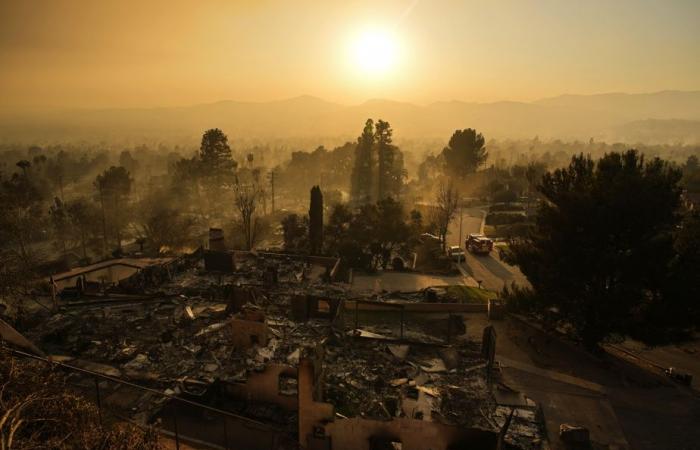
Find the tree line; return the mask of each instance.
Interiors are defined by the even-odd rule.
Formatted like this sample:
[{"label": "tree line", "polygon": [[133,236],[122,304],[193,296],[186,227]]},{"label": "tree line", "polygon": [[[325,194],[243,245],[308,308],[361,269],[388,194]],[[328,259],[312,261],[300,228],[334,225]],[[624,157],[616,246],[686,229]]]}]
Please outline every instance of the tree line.
[{"label": "tree line", "polygon": [[503,255],[508,261],[519,266],[532,285],[532,289],[513,288],[504,293],[514,306],[539,314],[556,324],[567,327],[590,349],[607,340],[631,336],[651,344],[664,343],[692,338],[700,323],[700,293],[696,282],[700,267],[700,215],[697,208],[688,208],[683,201],[683,190],[680,184],[683,174],[679,168],[658,158],[647,159],[635,150],[611,152],[596,160],[582,154],[573,157],[567,167],[544,173],[536,188],[544,199],[538,210],[534,228],[527,236],[512,240]]}]

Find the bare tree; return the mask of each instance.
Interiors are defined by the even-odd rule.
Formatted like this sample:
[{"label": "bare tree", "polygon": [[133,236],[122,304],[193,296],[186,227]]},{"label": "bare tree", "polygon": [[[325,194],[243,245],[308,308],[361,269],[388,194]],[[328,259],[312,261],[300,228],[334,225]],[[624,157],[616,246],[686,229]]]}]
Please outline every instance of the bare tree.
[{"label": "bare tree", "polygon": [[114,232],[116,238],[117,246],[121,251],[122,235],[123,230],[129,221],[127,210],[129,202],[129,198],[134,180],[131,177],[128,171],[123,167],[118,167],[112,166],[96,177],[94,184],[98,191],[103,217],[103,228],[105,251],[107,244],[107,223],[109,223]]},{"label": "bare tree", "polygon": [[195,219],[181,213],[176,209],[160,205],[142,205],[141,220],[135,221],[132,225],[138,243],[142,244],[147,244],[152,252],[159,253],[166,251],[171,251],[180,249],[190,243],[192,229],[195,225]]},{"label": "bare tree", "polygon": [[[18,318],[24,315],[26,311],[25,304],[27,300],[34,298],[32,294],[37,276],[37,274],[34,269],[37,263],[36,259],[31,256],[24,257],[17,252],[11,249],[2,249],[0,252],[0,303],[4,303],[8,309],[3,315],[10,317]],[[2,408],[0,404],[0,412]]]},{"label": "bare tree", "polygon": [[439,237],[441,238],[443,250],[446,250],[446,237],[450,223],[454,217],[458,207],[459,197],[459,193],[450,180],[445,186],[444,182],[439,185],[436,201],[436,207],[434,213],[434,221],[438,229]]},{"label": "bare tree", "polygon": [[[14,247],[19,256],[23,259],[31,258],[31,242],[35,240],[43,225],[43,207],[41,194],[25,173],[21,175],[14,174],[10,179],[2,181],[0,188],[0,239],[3,249]],[[24,170],[30,167],[22,164],[25,160],[16,164]]]},{"label": "bare tree", "polygon": [[245,249],[250,250],[253,246],[257,237],[259,226],[255,213],[261,196],[261,189],[256,183],[244,184],[239,183],[234,185],[235,205],[239,213],[245,241]]}]

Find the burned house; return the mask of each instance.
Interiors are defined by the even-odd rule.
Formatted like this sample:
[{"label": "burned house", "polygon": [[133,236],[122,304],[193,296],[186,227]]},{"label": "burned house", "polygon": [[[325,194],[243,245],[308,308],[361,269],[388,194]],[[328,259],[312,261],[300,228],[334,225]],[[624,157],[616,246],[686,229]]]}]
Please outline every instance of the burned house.
[{"label": "burned house", "polygon": [[[151,389],[147,396],[138,391],[126,396],[127,388],[105,382],[102,404],[115,407],[130,419],[172,433],[193,444],[227,446],[231,439],[246,448],[373,449],[422,449],[495,448],[510,410],[496,403],[479,343],[468,340],[452,305],[414,301],[386,302],[393,316],[378,313],[382,300],[351,299],[344,284],[326,282],[337,263],[271,254],[231,253],[233,271],[208,270],[205,252],[168,266],[167,276],[145,276],[140,270],[99,297],[63,304],[61,310],[26,332],[26,336],[57,361]],[[510,448],[536,448],[539,437],[534,405],[525,405],[515,425],[503,435]],[[400,332],[387,325],[396,315],[401,317]],[[226,417],[212,419],[212,412],[225,411]],[[436,311],[440,317],[431,322],[425,318]],[[270,266],[275,268],[276,279],[270,278]],[[92,379],[77,382],[92,387]]]}]

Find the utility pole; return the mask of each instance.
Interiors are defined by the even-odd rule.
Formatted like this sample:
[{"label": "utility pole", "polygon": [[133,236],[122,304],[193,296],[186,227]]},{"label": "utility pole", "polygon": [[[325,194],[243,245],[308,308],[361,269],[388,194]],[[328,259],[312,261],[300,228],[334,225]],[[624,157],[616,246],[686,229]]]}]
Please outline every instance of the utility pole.
[{"label": "utility pole", "polygon": [[98,183],[98,187],[100,196],[100,202],[102,214],[103,241],[103,257],[107,257],[107,237],[106,220],[104,204],[104,199],[103,190],[102,186]]},{"label": "utility pole", "polygon": [[64,193],[63,178],[62,169],[59,169],[58,176],[59,185],[61,198],[61,202],[65,204]]},{"label": "utility pole", "polygon": [[[459,231],[458,244],[460,248],[462,247],[463,231],[463,207],[461,201],[460,204],[460,220]],[[461,254],[458,258],[458,263],[461,263]]]},{"label": "utility pole", "polygon": [[56,311],[58,310],[57,297],[57,286],[53,277],[54,276],[50,276],[50,282],[51,294],[52,300],[53,310]]},{"label": "utility pole", "polygon": [[274,173],[274,168],[270,173],[271,194],[271,208],[273,214],[275,211],[275,194]]},{"label": "utility pole", "polygon": [[461,248],[462,244],[463,222],[463,211],[461,203],[460,205],[460,218],[459,235],[459,239],[458,244]]}]

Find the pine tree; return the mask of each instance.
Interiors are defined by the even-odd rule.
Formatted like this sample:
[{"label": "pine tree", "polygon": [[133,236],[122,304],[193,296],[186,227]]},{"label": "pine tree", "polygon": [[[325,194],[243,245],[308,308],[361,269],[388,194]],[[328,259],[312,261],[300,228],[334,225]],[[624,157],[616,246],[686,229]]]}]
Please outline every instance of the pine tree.
[{"label": "pine tree", "polygon": [[598,162],[583,154],[573,157],[569,166],[544,174],[537,188],[545,200],[540,204],[535,228],[527,238],[513,241],[503,255],[507,261],[518,265],[532,285],[535,295],[528,306],[545,311],[557,307],[559,320],[589,348],[596,348],[600,342],[611,336],[630,336],[650,344],[659,343],[693,329],[692,319],[698,317],[697,300],[690,301],[682,291],[667,290],[669,286],[679,286],[680,279],[673,280],[673,265],[678,258],[672,237],[682,228],[679,212],[681,201],[680,170],[658,158],[647,161],[635,149],[621,153],[607,153]]},{"label": "pine tree", "polygon": [[389,123],[379,119],[376,125],[375,132],[375,141],[377,148],[378,170],[377,195],[377,200],[381,200],[387,197],[389,185],[389,178],[388,173],[393,164],[392,133]]},{"label": "pine tree", "polygon": [[403,156],[399,149],[391,143],[393,130],[388,122],[379,119],[375,124],[372,120],[368,119],[362,134],[358,139],[355,155],[355,163],[352,174],[351,199],[357,205],[372,203],[390,197],[396,199],[400,194],[404,179],[406,175],[403,163]]},{"label": "pine tree", "polygon": [[469,174],[477,171],[477,169],[485,163],[488,157],[488,153],[485,147],[485,138],[481,133],[477,133],[474,129],[455,130],[449,141],[448,146],[444,148],[442,154],[446,164],[447,173],[455,177],[462,178]]},{"label": "pine tree", "polygon": [[228,137],[220,129],[216,128],[207,130],[202,137],[200,149],[200,157],[202,162],[211,175],[217,177],[233,167],[233,163],[231,151],[228,141]]},{"label": "pine tree", "polygon": [[387,198],[398,198],[403,184],[403,179],[405,175],[403,164],[403,156],[398,148],[392,144],[392,137],[393,131],[389,123],[378,119],[375,130],[375,143],[377,150],[377,170],[378,174],[377,191],[377,201]]},{"label": "pine tree", "polygon": [[371,203],[373,201],[374,171],[374,123],[371,119],[367,119],[362,133],[358,140],[355,152],[355,164],[353,168],[351,182],[351,197],[353,202],[357,204]]}]

